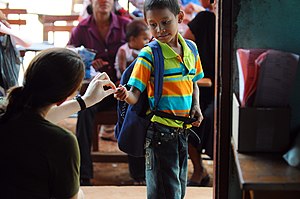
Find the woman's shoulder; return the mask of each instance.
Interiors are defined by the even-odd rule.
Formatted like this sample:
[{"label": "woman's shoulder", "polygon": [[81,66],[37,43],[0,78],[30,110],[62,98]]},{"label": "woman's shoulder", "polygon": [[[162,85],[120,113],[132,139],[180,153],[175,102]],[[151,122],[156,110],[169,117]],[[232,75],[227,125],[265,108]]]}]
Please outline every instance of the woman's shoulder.
[{"label": "woman's shoulder", "polygon": [[213,19],[215,18],[215,14],[213,12],[207,11],[202,11],[200,12],[195,16],[194,20],[202,20],[209,19]]},{"label": "woman's shoulder", "polygon": [[69,142],[69,141],[73,142],[73,140],[76,140],[76,136],[70,131],[65,128],[62,127],[52,123],[49,121],[39,116],[32,114],[30,117],[32,118],[27,120],[28,121],[22,121],[25,123],[31,123],[34,127],[36,130],[37,131],[43,132],[43,136],[50,140],[63,140]]}]

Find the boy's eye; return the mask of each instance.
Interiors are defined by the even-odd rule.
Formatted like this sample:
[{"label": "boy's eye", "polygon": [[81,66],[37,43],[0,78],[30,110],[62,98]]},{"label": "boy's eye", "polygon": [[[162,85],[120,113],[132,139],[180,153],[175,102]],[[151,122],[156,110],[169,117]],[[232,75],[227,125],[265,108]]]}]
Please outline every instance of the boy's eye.
[{"label": "boy's eye", "polygon": [[167,25],[171,23],[171,20],[166,20],[168,21],[163,21],[162,24]]},{"label": "boy's eye", "polygon": [[156,24],[152,23],[148,24],[151,26],[149,27],[155,28],[156,26]]}]

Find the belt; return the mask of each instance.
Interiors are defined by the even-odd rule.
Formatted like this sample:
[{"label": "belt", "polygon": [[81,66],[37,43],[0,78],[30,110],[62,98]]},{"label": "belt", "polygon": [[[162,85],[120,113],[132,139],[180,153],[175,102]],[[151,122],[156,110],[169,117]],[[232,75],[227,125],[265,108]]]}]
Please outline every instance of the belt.
[{"label": "belt", "polygon": [[159,123],[156,122],[152,123],[152,124],[154,128],[158,126],[165,128],[170,129],[170,131],[176,134],[180,134],[185,133],[187,129],[185,128],[176,127],[172,127]]}]

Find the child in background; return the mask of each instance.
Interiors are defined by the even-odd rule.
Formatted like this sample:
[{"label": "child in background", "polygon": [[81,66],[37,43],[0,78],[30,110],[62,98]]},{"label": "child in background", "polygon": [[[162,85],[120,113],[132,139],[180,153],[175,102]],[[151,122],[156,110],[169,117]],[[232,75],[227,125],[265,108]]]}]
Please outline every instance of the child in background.
[{"label": "child in background", "polygon": [[148,43],[150,39],[150,33],[147,24],[143,21],[145,20],[134,20],[128,24],[126,28],[126,37],[127,43],[123,44],[118,50],[116,57],[115,67],[117,75],[117,78],[120,79],[122,74],[126,68],[138,55],[140,51],[144,46],[144,45]]},{"label": "child in background", "polygon": [[[187,173],[188,147],[187,138],[189,133],[188,129],[192,126],[199,126],[203,118],[199,103],[199,90],[196,82],[204,76],[199,56],[195,57],[183,38],[178,32],[178,25],[183,22],[184,13],[181,11],[177,0],[145,0],[144,5],[144,10],[145,20],[149,27],[151,33],[157,40],[162,50],[164,58],[164,70],[162,95],[156,110],[179,116],[197,118],[197,120],[190,125],[186,125],[181,121],[155,115],[151,119],[151,123],[148,129],[145,142],[146,158],[146,172],[147,198],[152,199],[177,199],[184,198],[187,181]],[[154,67],[152,63],[154,63],[151,48],[147,46],[143,48],[139,54],[128,84],[131,87],[129,91],[124,87],[120,85],[115,93],[115,97],[119,100],[124,100],[130,104],[135,104],[138,100],[141,93],[147,88],[147,91],[150,109],[153,110],[154,80],[153,75]]]}]

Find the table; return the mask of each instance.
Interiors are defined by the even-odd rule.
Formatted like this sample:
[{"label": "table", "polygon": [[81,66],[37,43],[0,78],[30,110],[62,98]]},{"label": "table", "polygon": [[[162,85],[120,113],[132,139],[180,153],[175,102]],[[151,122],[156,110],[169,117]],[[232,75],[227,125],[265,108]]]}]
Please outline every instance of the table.
[{"label": "table", "polygon": [[234,157],[235,163],[237,167],[239,180],[240,182],[240,187],[243,193],[243,199],[263,199],[267,198],[278,199],[300,199],[300,169],[295,168],[290,166],[285,162],[280,153],[240,153],[235,150],[234,144],[232,144],[232,148],[234,153]]},{"label": "table", "polygon": [[212,82],[210,78],[203,78],[197,81],[197,85],[200,87],[211,87],[212,86]]},{"label": "table", "polygon": [[47,49],[55,47],[54,45],[47,42],[43,42],[41,43],[33,43],[31,46],[27,47],[26,48],[21,46],[17,46],[17,50],[18,50],[20,54],[21,64],[24,72],[25,68],[24,70],[24,65],[23,63],[26,52],[31,51],[35,53],[35,56],[37,52]]}]

